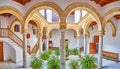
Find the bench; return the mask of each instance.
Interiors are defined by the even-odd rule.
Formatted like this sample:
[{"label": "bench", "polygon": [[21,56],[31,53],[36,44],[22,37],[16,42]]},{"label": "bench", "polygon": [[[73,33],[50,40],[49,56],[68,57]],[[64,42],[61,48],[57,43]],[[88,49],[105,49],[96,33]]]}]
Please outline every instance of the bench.
[{"label": "bench", "polygon": [[103,58],[109,60],[117,62],[119,61],[118,55],[119,57],[119,53],[110,52],[106,51],[102,51],[102,54]]}]

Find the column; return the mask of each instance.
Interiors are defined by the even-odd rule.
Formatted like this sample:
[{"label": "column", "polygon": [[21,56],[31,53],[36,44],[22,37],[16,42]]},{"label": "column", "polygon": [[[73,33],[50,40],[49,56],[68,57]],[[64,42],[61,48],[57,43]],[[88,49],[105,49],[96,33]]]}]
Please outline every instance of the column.
[{"label": "column", "polygon": [[49,42],[49,37],[47,37],[46,40],[46,50],[50,49],[49,48],[48,44]]},{"label": "column", "polygon": [[60,57],[60,69],[65,69],[65,30],[61,30],[61,34],[60,47],[60,54],[61,52]]},{"label": "column", "polygon": [[42,35],[43,37],[42,33],[40,36],[40,40],[39,49],[39,53],[43,52],[42,51]]},{"label": "column", "polygon": [[26,68],[27,68],[27,43],[26,32],[24,32],[23,35],[23,67]]},{"label": "column", "polygon": [[102,69],[102,56],[103,44],[103,35],[101,34],[99,34],[99,44],[98,57],[98,69]]},{"label": "column", "polygon": [[78,51],[79,49],[80,45],[79,47],[80,43],[80,39],[81,38],[77,37],[77,47]]},{"label": "column", "polygon": [[87,51],[87,36],[85,34],[84,39],[84,52],[86,55]]}]

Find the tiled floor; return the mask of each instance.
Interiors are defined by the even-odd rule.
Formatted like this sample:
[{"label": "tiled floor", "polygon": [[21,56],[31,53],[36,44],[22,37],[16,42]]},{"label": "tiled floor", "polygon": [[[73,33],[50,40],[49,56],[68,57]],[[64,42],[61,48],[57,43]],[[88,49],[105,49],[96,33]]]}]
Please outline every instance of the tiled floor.
[{"label": "tiled floor", "polygon": [[[22,63],[18,63],[16,64],[9,61],[7,62],[0,62],[0,69],[32,69],[30,67],[28,68],[24,68],[22,67]],[[115,62],[103,59],[103,69],[120,69],[120,62]]]},{"label": "tiled floor", "polygon": [[102,64],[103,68],[104,69],[120,69],[120,62],[115,62],[103,59],[103,66]]}]

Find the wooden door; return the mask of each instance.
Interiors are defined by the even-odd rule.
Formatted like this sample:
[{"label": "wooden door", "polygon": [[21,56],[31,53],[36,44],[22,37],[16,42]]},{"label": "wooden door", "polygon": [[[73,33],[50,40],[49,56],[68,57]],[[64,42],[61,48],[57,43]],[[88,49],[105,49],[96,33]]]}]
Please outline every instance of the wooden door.
[{"label": "wooden door", "polygon": [[3,42],[0,42],[0,62],[4,60],[3,57]]},{"label": "wooden door", "polygon": [[90,43],[90,54],[95,54],[96,52],[96,43]]},{"label": "wooden door", "polygon": [[95,36],[94,37],[94,43],[99,43],[99,36],[97,35]]}]

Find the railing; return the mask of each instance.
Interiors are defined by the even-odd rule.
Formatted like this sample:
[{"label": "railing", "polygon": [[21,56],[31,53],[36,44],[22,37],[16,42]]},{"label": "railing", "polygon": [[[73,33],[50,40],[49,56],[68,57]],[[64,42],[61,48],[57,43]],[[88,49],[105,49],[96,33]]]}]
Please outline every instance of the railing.
[{"label": "railing", "polygon": [[21,46],[19,47],[23,48],[23,41],[16,35],[10,30],[7,28],[0,28],[0,37],[4,38],[8,37],[12,40],[17,44],[19,45],[17,46]]},{"label": "railing", "polygon": [[39,48],[40,40],[39,42],[40,39],[40,37],[33,48],[32,47],[31,53],[37,53],[37,52]]},{"label": "railing", "polygon": [[0,28],[0,37],[5,38],[9,36],[8,29],[6,28]]},{"label": "railing", "polygon": [[17,45],[18,43],[18,47],[19,45],[22,49],[23,47],[23,41],[16,35],[10,30],[9,31],[9,38],[15,42]]}]

